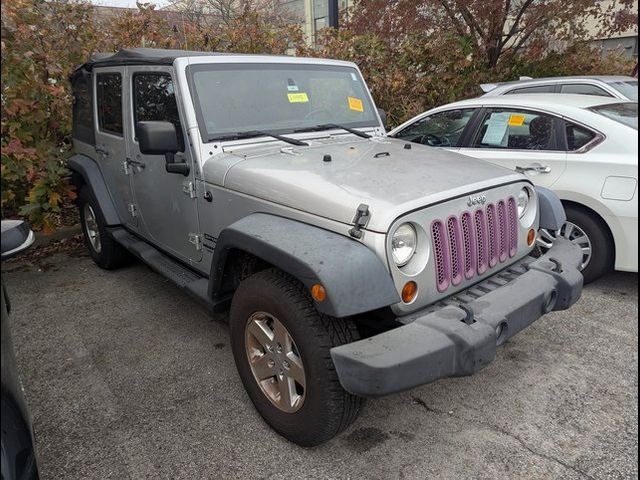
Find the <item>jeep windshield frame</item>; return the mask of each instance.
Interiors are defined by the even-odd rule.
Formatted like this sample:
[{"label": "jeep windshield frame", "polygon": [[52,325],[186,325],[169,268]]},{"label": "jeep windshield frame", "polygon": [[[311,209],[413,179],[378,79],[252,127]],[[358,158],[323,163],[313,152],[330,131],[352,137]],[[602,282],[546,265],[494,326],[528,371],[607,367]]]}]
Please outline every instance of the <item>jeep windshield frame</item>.
[{"label": "jeep windshield frame", "polygon": [[188,65],[186,71],[191,96],[201,137],[204,143],[228,141],[234,138],[250,138],[256,135],[242,135],[254,132],[266,132],[277,135],[293,134],[316,130],[319,125],[336,125],[336,129],[375,128],[380,127],[379,117],[365,82],[357,69],[347,65],[292,63],[203,63]]}]

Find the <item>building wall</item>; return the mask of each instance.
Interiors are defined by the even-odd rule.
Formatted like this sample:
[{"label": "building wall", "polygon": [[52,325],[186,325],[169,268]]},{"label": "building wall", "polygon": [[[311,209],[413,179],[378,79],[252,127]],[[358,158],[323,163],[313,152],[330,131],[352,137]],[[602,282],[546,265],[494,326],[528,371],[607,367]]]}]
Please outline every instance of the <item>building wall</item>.
[{"label": "building wall", "polygon": [[[316,34],[323,28],[328,27],[328,0],[280,0],[280,7],[291,14],[301,24],[306,35],[309,43],[314,43]],[[338,0],[339,9],[342,10],[352,5],[352,0]]]},{"label": "building wall", "polygon": [[[617,33],[607,38],[600,38],[598,34],[599,26],[594,19],[587,19],[587,26],[589,38],[593,39],[593,44],[602,50],[602,55],[617,54],[622,54],[629,58],[638,58],[638,27],[637,23],[633,26],[625,31]],[[609,8],[612,4],[617,3],[616,0],[601,0],[603,9]],[[635,0],[633,10],[638,13],[639,1]]]}]

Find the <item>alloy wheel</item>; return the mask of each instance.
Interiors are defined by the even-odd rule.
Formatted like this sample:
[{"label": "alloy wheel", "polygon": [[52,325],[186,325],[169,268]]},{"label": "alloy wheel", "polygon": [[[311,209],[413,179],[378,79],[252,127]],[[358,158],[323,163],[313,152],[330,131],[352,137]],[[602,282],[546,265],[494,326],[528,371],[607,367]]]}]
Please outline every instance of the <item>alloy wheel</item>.
[{"label": "alloy wheel", "polygon": [[543,253],[546,253],[552,246],[556,238],[564,238],[576,244],[581,247],[583,258],[580,266],[580,270],[584,270],[590,262],[592,255],[592,247],[591,242],[584,230],[574,223],[568,221],[557,231],[553,231],[544,229],[540,229],[539,235],[537,241],[537,245]]},{"label": "alloy wheel", "polygon": [[94,211],[90,204],[84,204],[84,225],[87,237],[92,248],[96,253],[101,253],[101,242],[99,230],[96,216]]},{"label": "alloy wheel", "polygon": [[264,394],[276,407],[285,412],[292,413],[300,409],[304,403],[306,380],[305,372],[301,357],[294,341],[284,325],[274,316],[265,312],[256,312],[248,319],[245,330],[245,345],[248,361],[254,377]]}]

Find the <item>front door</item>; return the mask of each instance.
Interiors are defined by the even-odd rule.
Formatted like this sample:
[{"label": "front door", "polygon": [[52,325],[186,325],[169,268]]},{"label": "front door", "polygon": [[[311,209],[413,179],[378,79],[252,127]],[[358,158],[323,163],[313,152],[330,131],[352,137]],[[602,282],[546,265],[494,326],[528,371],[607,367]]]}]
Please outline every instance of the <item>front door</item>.
[{"label": "front door", "polygon": [[111,195],[120,218],[125,225],[135,229],[137,225],[137,219],[134,212],[132,190],[130,180],[124,169],[124,163],[127,157],[127,151],[125,139],[128,133],[128,127],[124,119],[124,114],[126,103],[126,91],[124,87],[125,67],[113,67],[96,69],[94,84],[95,97],[96,127],[95,141],[96,159]]},{"label": "front door", "polygon": [[130,161],[131,176],[136,206],[139,213],[140,233],[159,248],[184,261],[198,262],[202,259],[201,242],[199,242],[199,229],[193,165],[189,175],[168,173],[165,168],[165,155],[150,155],[141,153],[137,139],[135,126],[138,121],[168,121],[174,124],[178,133],[181,150],[175,157],[176,162],[185,161],[192,166],[193,158],[186,144],[175,93],[175,84],[170,67],[127,67],[127,82],[131,89],[128,119],[130,123]]},{"label": "front door", "polygon": [[512,107],[486,108],[476,131],[467,144],[458,151],[525,174],[534,184],[549,188],[556,182],[566,168],[567,155],[561,141],[562,120],[546,113]]}]

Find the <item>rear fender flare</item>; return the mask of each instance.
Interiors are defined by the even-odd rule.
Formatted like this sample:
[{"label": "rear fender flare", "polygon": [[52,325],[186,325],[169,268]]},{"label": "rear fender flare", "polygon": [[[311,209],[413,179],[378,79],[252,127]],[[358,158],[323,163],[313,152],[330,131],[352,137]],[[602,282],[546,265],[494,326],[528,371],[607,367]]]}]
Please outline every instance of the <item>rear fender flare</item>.
[{"label": "rear fender flare", "polygon": [[[99,167],[94,160],[85,155],[78,154],[71,157],[68,161],[68,166],[71,171],[81,177],[84,182],[91,190],[95,199],[98,203],[107,226],[113,226],[122,224],[106,184]],[[82,187],[77,180],[73,182],[77,188]]]}]

